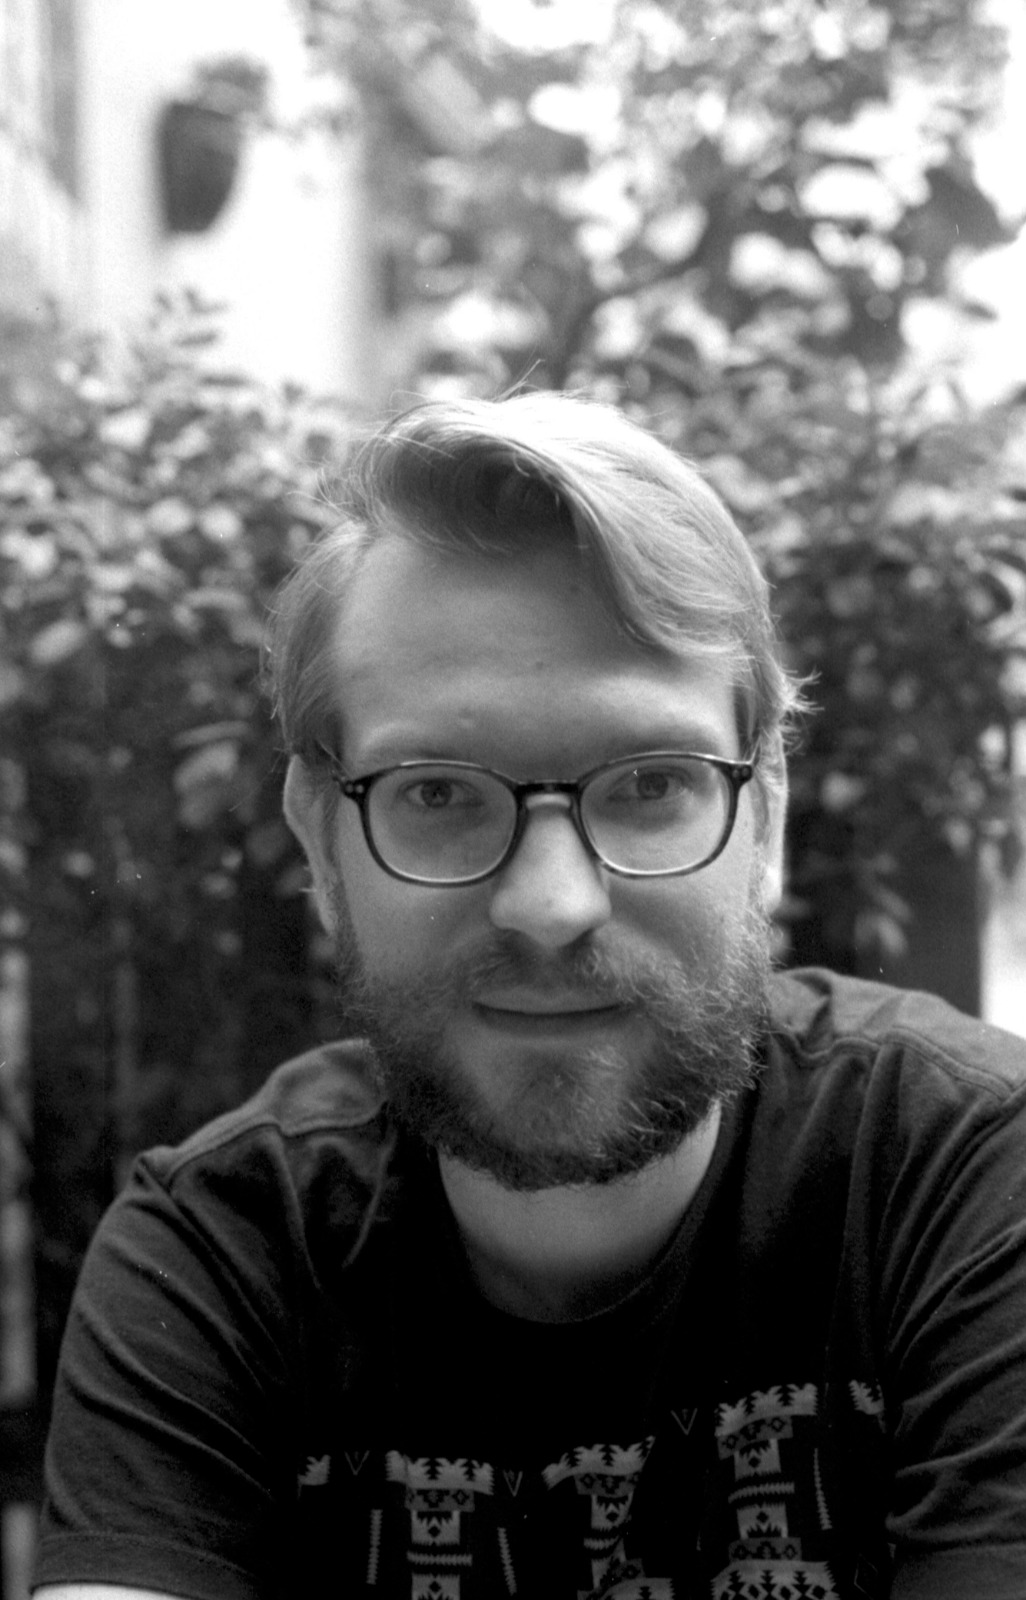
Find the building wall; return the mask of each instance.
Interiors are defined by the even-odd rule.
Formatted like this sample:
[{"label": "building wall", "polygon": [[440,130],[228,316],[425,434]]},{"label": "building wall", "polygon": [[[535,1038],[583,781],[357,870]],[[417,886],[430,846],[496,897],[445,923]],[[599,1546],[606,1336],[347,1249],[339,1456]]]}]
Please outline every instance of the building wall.
[{"label": "building wall", "polygon": [[0,313],[10,319],[33,317],[49,299],[72,305],[77,299],[83,235],[82,209],[77,199],[74,141],[75,97],[73,0],[0,0]]},{"label": "building wall", "polygon": [[[307,387],[375,405],[374,308],[358,140],[335,140],[322,131],[288,132],[329,90],[311,77],[295,13],[287,0],[0,0],[0,281],[0,309],[30,314],[52,297],[82,325],[120,336],[147,317],[157,292],[191,289],[223,306],[224,358],[263,380],[293,380]],[[187,94],[197,63],[240,54],[268,67],[273,128],[253,129],[247,138],[238,177],[225,209],[205,233],[169,235],[164,226],[156,156],[157,119],[167,102]],[[63,172],[56,157],[60,127],[64,127]]]}]

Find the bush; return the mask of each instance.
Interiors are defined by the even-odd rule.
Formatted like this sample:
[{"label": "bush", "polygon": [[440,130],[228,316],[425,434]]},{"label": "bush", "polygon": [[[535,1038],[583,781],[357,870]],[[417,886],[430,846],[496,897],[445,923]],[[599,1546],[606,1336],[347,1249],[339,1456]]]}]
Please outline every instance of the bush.
[{"label": "bush", "polygon": [[77,1257],[121,1173],[125,1157],[141,1145],[173,1139],[250,1091],[278,1059],[309,1044],[322,996],[311,969],[301,861],[280,815],[280,757],[259,680],[266,607],[281,579],[330,515],[318,488],[322,465],[346,423],[340,412],[293,393],[274,394],[212,368],[208,322],[195,305],[164,309],[147,336],[114,368],[95,343],[59,341],[0,417],[0,707],[4,721],[2,769],[3,898],[14,912],[6,927],[29,952],[32,1073],[35,1093],[35,1206],[41,1240],[39,1295],[46,1330],[55,1336]]}]

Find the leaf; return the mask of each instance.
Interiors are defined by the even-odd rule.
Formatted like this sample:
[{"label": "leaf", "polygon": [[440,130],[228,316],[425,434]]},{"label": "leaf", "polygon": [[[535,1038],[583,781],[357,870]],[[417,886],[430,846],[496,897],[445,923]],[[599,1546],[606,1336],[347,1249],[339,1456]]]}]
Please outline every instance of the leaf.
[{"label": "leaf", "polygon": [[235,785],[239,770],[240,755],[238,743],[228,740],[221,740],[201,747],[181,762],[174,774],[174,786],[179,799],[179,818],[186,827],[197,829],[209,828],[235,801]]},{"label": "leaf", "polygon": [[172,537],[182,533],[194,525],[196,515],[195,510],[180,498],[165,498],[158,501],[148,508],[146,519],[149,530],[160,537]]},{"label": "leaf", "polygon": [[248,723],[232,719],[189,729],[178,735],[174,741],[176,748],[191,748],[229,741],[235,744],[245,739],[248,731]]},{"label": "leaf", "polygon": [[174,785],[179,794],[186,796],[193,790],[212,783],[221,785],[234,777],[239,765],[239,746],[234,740],[221,739],[206,744],[180,763],[175,772]]},{"label": "leaf", "polygon": [[0,662],[0,708],[16,703],[24,695],[26,687],[26,677],[19,669],[5,662]]},{"label": "leaf", "polygon": [[820,788],[820,801],[826,811],[837,814],[853,810],[859,805],[866,793],[867,787],[866,781],[841,772],[834,772],[827,775]]},{"label": "leaf", "polygon": [[112,564],[102,563],[95,566],[90,575],[92,583],[97,590],[112,595],[122,595],[134,586],[137,580],[136,568],[129,564]]},{"label": "leaf", "polygon": [[854,941],[857,948],[863,951],[875,951],[892,960],[899,960],[908,953],[909,939],[904,926],[897,918],[879,910],[865,910],[856,915],[854,927]]},{"label": "leaf", "polygon": [[90,629],[83,621],[64,619],[55,622],[41,630],[31,641],[28,650],[29,659],[37,666],[50,667],[60,664],[78,652],[90,639]]},{"label": "leaf", "polygon": [[294,847],[294,839],[283,820],[275,819],[270,822],[251,828],[247,836],[247,852],[251,860],[263,868],[271,867],[286,858]]},{"label": "leaf", "polygon": [[735,456],[719,455],[702,461],[703,471],[721,495],[739,512],[746,514],[764,511],[779,500],[779,489],[777,485],[758,477],[744,461]]},{"label": "leaf", "polygon": [[0,538],[0,555],[14,562],[28,580],[39,580],[48,577],[58,564],[58,552],[54,538],[48,533],[27,533],[19,528],[14,528]]},{"label": "leaf", "polygon": [[217,504],[209,507],[200,514],[197,520],[201,531],[209,538],[216,541],[230,541],[236,539],[243,531],[243,520],[232,507],[222,504]]},{"label": "leaf", "polygon": [[887,508],[888,521],[895,526],[906,526],[921,522],[943,523],[952,521],[965,510],[964,498],[956,492],[938,485],[912,481],[901,484],[891,499]]},{"label": "leaf", "polygon": [[139,451],[148,437],[152,423],[151,415],[146,408],[141,406],[121,411],[117,411],[105,418],[101,428],[101,436],[107,444],[128,451]]}]

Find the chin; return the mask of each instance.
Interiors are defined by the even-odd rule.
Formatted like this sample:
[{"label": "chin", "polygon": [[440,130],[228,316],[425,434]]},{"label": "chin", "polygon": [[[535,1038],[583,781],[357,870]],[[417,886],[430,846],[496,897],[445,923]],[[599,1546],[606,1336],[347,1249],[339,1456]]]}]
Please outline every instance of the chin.
[{"label": "chin", "polygon": [[[415,1138],[459,1164],[488,1175],[505,1188],[523,1192],[561,1187],[608,1184],[630,1176],[673,1153],[706,1122],[719,1095],[718,1087],[689,1081],[678,1060],[668,1082],[665,1061],[655,1070],[650,1054],[641,1058],[646,1067],[632,1066],[619,1049],[560,1053],[538,1049],[510,1060],[504,1073],[501,1060],[489,1065],[488,1078],[482,1083],[479,1060],[470,1072],[456,1055],[450,1055],[445,1073],[417,1071],[387,1071],[385,1086],[398,1122]],[[497,1083],[505,1087],[500,1103],[494,1103]]]}]

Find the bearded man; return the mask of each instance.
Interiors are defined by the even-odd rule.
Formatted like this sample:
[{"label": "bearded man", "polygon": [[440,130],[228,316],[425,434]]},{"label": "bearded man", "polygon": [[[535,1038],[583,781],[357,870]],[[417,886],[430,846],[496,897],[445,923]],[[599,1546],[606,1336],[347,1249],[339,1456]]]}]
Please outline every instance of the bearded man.
[{"label": "bearded man", "polygon": [[92,1245],[69,1324],[54,1414],[37,1573],[40,1600],[261,1600],[312,1593],[397,1600],[773,1597],[1017,1600],[1026,1592],[1026,1046],[931,999],[816,972],[772,973],[769,929],[782,878],[786,738],[800,695],[783,665],[764,582],[739,531],[696,471],[611,409],[538,393],[495,402],[425,404],[386,424],[356,454],[340,492],[340,526],[313,549],[281,596],[272,642],[275,695],[288,753],[285,814],[307,853],[318,911],[336,942],[345,1039],[284,1065],[252,1101],[185,1142],[144,1156]]}]

